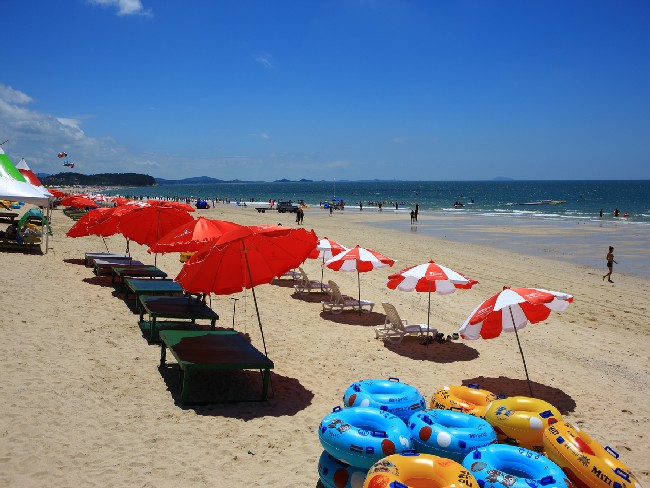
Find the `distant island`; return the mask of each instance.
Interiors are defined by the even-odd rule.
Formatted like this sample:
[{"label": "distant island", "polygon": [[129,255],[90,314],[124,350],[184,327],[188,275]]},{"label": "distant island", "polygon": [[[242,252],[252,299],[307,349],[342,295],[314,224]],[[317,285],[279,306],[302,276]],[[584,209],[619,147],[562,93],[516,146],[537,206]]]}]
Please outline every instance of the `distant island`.
[{"label": "distant island", "polygon": [[86,186],[105,186],[146,187],[157,185],[154,177],[145,174],[129,173],[108,173],[91,175],[87,175],[76,173],[67,172],[47,176],[40,178],[42,183],[47,186],[73,186],[77,185]]}]

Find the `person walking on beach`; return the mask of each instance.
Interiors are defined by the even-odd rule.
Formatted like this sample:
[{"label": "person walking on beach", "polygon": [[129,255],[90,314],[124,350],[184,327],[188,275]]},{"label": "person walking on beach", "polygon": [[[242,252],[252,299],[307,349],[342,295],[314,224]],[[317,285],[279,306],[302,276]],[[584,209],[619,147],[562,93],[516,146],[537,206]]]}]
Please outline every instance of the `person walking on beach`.
[{"label": "person walking on beach", "polygon": [[304,210],[301,208],[300,207],[297,211],[298,219],[298,223],[299,225],[303,225],[304,214]]},{"label": "person walking on beach", "polygon": [[609,250],[609,251],[606,258],[607,259],[607,263],[608,273],[603,276],[603,281],[606,277],[608,278],[608,282],[613,283],[613,280],[612,282],[611,277],[613,270],[613,265],[614,263],[618,264],[616,260],[615,262],[613,251],[614,251],[614,247],[610,245]]},{"label": "person walking on beach", "polygon": [[414,224],[416,222],[415,211],[416,210],[411,210],[410,214],[411,224]]}]

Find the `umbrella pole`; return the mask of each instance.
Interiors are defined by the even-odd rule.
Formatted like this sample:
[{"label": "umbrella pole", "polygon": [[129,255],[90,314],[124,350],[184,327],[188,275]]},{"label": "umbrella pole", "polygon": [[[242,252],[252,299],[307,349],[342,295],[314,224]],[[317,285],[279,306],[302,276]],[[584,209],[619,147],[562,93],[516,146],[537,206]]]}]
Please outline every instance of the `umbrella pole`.
[{"label": "umbrella pole", "polygon": [[362,310],[361,306],[360,289],[360,273],[358,269],[357,268],[358,278],[358,302],[359,312],[360,314]]},{"label": "umbrella pole", "polygon": [[264,334],[256,298],[255,290],[253,285],[253,281],[249,263],[245,243],[243,250],[247,269],[255,306],[258,323],[262,338],[265,356],[268,357]]},{"label": "umbrella pole", "polygon": [[323,250],[322,266],[321,267],[321,294],[323,291],[323,287],[324,271],[325,255]]},{"label": "umbrella pole", "polygon": [[533,393],[531,384],[528,373],[524,355],[520,342],[518,335],[517,328],[515,324],[514,317],[510,305],[508,308],[510,312],[511,318],[515,332],[516,337],[518,344],[523,363],[529,389],[530,394],[533,398]]},{"label": "umbrella pole", "polygon": [[430,329],[430,314],[431,294],[431,283],[430,286],[428,301],[428,305],[427,326],[427,331],[426,344],[427,348],[429,346],[429,342],[430,334],[429,335]]},{"label": "umbrella pole", "polygon": [[103,241],[105,245],[106,251],[109,252],[109,250],[106,242],[104,236],[101,236]]}]

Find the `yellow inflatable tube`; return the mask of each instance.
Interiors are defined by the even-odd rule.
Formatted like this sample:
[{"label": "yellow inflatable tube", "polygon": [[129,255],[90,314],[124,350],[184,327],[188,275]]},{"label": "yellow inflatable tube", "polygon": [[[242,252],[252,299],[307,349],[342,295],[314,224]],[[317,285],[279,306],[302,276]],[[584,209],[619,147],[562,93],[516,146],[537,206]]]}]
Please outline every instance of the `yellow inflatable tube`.
[{"label": "yellow inflatable tube", "polygon": [[431,409],[458,410],[477,417],[485,418],[485,409],[496,397],[492,392],[478,388],[478,385],[473,384],[466,386],[445,386],[436,391],[432,397],[429,404]]},{"label": "yellow inflatable tube", "polygon": [[[411,451],[406,451],[400,454],[396,454],[383,458],[376,463],[369,469],[363,488],[385,488],[395,486],[407,488],[462,488],[477,487],[478,483],[471,473],[460,464],[452,460],[428,454],[421,454]],[[397,482],[401,485],[393,484]]]},{"label": "yellow inflatable tube", "polygon": [[639,482],[626,465],[619,461],[617,452],[608,446],[604,448],[585,432],[567,422],[560,422],[547,427],[543,433],[543,445],[547,457],[560,466],[572,483],[578,488],[611,488],[615,486],[622,488],[641,488]]},{"label": "yellow inflatable tube", "polygon": [[485,419],[490,423],[497,433],[500,442],[509,443],[535,451],[541,452],[543,448],[543,432],[548,426],[562,421],[562,417],[559,411],[551,404],[539,399],[519,396],[494,400],[486,407]]}]

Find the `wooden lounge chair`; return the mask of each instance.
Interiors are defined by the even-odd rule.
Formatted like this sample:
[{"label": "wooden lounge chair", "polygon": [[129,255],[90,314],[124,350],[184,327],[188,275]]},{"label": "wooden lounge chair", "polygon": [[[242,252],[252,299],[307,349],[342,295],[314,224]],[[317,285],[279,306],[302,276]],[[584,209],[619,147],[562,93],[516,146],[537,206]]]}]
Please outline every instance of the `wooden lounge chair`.
[{"label": "wooden lounge chair", "polygon": [[330,289],[331,300],[321,302],[324,313],[326,311],[337,314],[347,310],[359,310],[365,313],[371,312],[375,304],[373,302],[365,300],[359,300],[342,294],[338,285],[334,281],[330,280],[328,282]]},{"label": "wooden lounge chair", "polygon": [[301,267],[298,268],[300,274],[299,283],[293,286],[298,294],[306,294],[312,291],[319,292],[325,292],[330,293],[330,286],[327,284],[325,284],[318,280],[310,280],[307,275]]},{"label": "wooden lounge chair", "polygon": [[391,303],[381,302],[386,314],[385,325],[375,328],[376,338],[395,344],[400,343],[407,336],[416,336],[423,337],[427,335],[434,337],[437,333],[437,329],[429,327],[425,324],[409,324],[407,320],[400,317],[395,307]]}]

